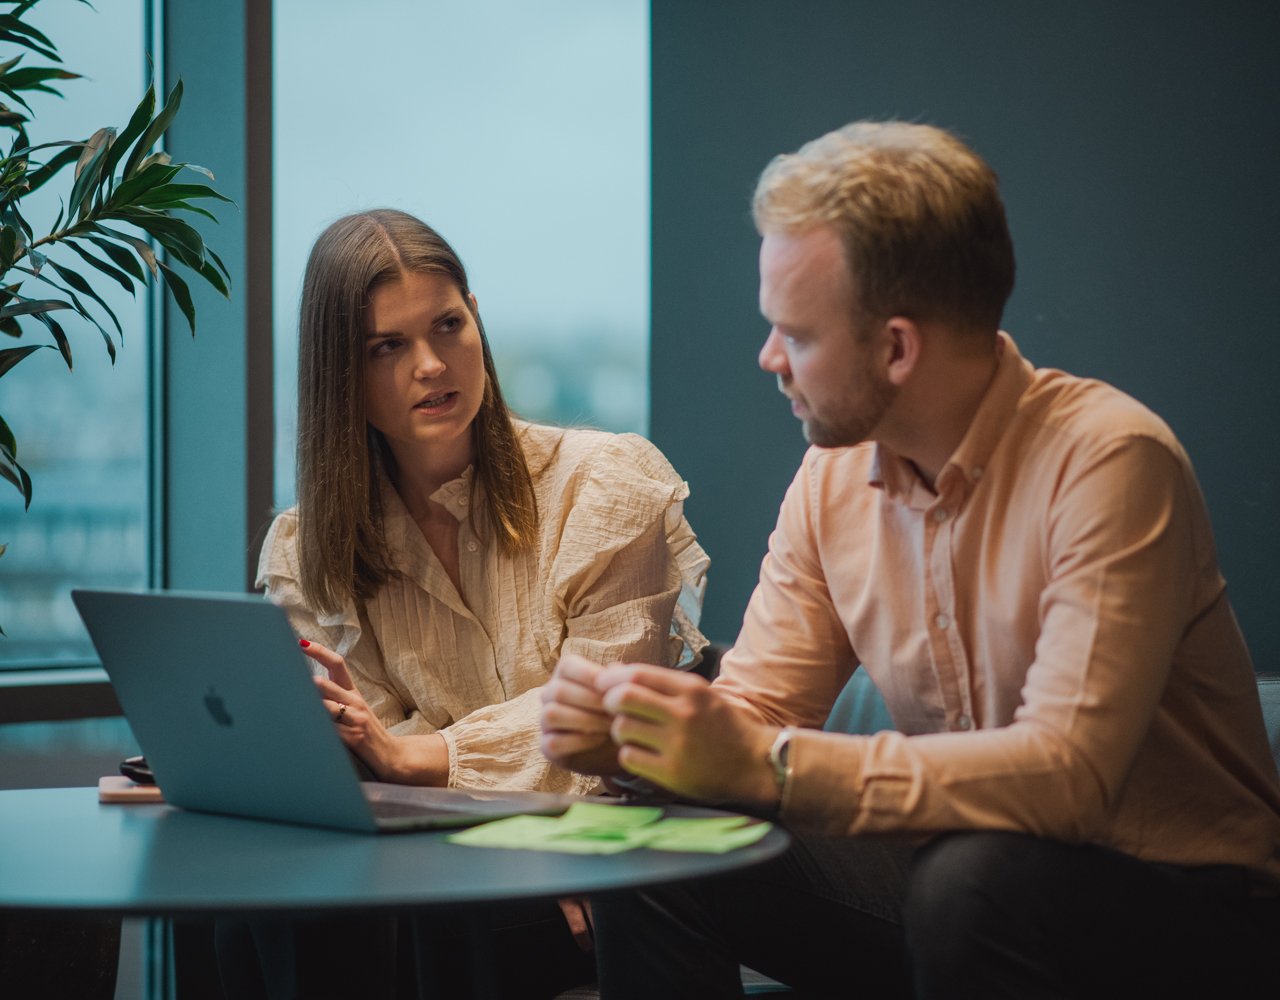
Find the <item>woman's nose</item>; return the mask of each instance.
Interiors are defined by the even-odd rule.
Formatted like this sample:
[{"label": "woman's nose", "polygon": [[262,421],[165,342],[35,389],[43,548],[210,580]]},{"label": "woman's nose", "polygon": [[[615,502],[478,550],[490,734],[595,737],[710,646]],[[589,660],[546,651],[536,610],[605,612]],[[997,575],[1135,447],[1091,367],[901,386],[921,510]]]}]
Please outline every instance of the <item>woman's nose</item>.
[{"label": "woman's nose", "polygon": [[418,348],[415,357],[415,377],[419,379],[427,379],[437,377],[444,371],[446,367],[443,361],[430,346],[425,344]]}]

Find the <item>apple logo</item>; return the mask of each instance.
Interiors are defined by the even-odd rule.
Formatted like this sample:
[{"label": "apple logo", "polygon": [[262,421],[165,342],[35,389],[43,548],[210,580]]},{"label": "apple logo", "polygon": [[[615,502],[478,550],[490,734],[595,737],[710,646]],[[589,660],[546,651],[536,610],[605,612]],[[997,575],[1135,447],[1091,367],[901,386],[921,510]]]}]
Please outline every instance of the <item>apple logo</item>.
[{"label": "apple logo", "polygon": [[213,720],[220,726],[228,727],[233,724],[233,720],[226,708],[223,700],[217,693],[215,688],[211,686],[204,698],[205,705]]}]

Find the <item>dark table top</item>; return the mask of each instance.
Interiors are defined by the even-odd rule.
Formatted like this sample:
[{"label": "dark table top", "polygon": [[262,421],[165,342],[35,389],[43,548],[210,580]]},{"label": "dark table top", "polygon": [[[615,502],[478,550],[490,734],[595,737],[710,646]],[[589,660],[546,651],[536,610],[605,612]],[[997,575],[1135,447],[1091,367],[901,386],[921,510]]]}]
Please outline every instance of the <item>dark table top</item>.
[{"label": "dark table top", "polygon": [[[0,910],[67,910],[137,915],[280,913],[411,908],[554,897],[659,885],[720,874],[751,866],[781,854],[790,839],[777,827],[754,845],[719,855],[637,850],[613,855],[591,856],[466,847],[448,843],[443,832],[368,835],[188,812],[159,804],[99,804],[95,788],[0,791]],[[671,815],[718,815],[711,811],[669,806]]]}]

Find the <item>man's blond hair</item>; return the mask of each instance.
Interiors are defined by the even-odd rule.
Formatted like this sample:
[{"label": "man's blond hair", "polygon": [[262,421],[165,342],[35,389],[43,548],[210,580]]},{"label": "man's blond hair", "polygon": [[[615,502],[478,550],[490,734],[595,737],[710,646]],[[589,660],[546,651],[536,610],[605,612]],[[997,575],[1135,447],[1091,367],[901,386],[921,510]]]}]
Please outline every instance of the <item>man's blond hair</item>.
[{"label": "man's blond hair", "polygon": [[831,226],[841,235],[864,319],[883,319],[896,315],[942,322],[965,331],[995,333],[1014,283],[1014,252],[994,171],[956,136],[931,126],[901,122],[856,122],[809,142],[794,153],[777,156],[763,171],[753,199],[753,214],[760,234]]}]

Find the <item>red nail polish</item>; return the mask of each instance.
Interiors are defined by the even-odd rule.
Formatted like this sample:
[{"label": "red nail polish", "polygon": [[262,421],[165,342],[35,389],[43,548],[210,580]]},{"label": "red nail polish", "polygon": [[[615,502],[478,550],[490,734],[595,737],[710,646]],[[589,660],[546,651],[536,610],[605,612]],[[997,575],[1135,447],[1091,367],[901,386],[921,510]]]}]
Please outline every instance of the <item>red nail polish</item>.
[{"label": "red nail polish", "polygon": [[299,645],[304,649],[309,647],[311,643],[305,639],[299,639]]}]

